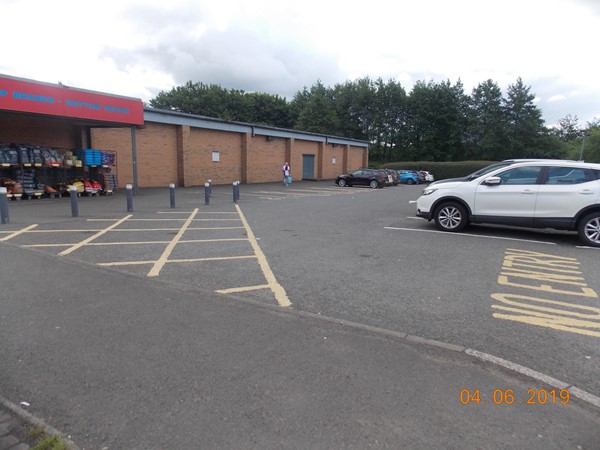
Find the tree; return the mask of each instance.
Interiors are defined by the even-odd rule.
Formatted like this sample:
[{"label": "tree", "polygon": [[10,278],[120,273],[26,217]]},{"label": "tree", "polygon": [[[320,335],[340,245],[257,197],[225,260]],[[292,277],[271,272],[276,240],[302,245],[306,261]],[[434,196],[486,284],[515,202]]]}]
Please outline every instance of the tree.
[{"label": "tree", "polygon": [[338,128],[338,120],[333,102],[333,96],[331,90],[325,87],[319,79],[311,88],[308,99],[300,111],[295,126],[296,129],[316,133],[329,134]]},{"label": "tree", "polygon": [[508,128],[509,148],[511,157],[517,158],[522,157],[535,157],[540,156],[540,136],[543,130],[543,125],[542,114],[534,102],[536,96],[530,93],[530,87],[525,86],[520,76],[516,82],[508,87],[507,93],[507,97],[504,101],[504,105],[508,121]]},{"label": "tree", "polygon": [[505,159],[510,156],[508,152],[507,119],[503,105],[502,91],[496,82],[490,79],[478,85],[472,92],[470,106],[470,116],[469,139],[471,151],[468,159],[499,160]]},{"label": "tree", "polygon": [[581,135],[581,130],[578,123],[578,117],[570,114],[559,120],[558,126],[555,128],[555,132],[558,137],[564,142],[572,141]]}]

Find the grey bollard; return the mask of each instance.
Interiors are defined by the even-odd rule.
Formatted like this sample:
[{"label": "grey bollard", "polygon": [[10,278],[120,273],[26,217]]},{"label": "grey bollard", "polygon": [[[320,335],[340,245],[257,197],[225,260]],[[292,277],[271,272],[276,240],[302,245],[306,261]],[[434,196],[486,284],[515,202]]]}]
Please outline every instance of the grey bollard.
[{"label": "grey bollard", "polygon": [[9,212],[8,208],[7,189],[6,187],[0,187],[0,212],[1,222],[4,224],[9,223]]},{"label": "grey bollard", "polygon": [[232,184],[233,202],[235,203],[237,202],[236,187],[236,183],[235,180]]},{"label": "grey bollard", "polygon": [[212,196],[212,180],[210,179],[208,179],[208,190],[209,196]]},{"label": "grey bollard", "polygon": [[69,190],[70,199],[71,207],[72,217],[78,217],[79,210],[78,209],[78,192],[77,187],[73,186],[71,186]]},{"label": "grey bollard", "polygon": [[207,181],[207,183],[205,183],[205,205],[209,205],[210,201],[210,185]]},{"label": "grey bollard", "polygon": [[239,179],[236,183],[236,201],[239,201],[240,199],[240,183]]},{"label": "grey bollard", "polygon": [[129,212],[133,212],[133,187],[130,183],[126,185],[127,199],[127,211]]},{"label": "grey bollard", "polygon": [[169,186],[170,194],[170,208],[175,208],[175,184],[171,183]]}]

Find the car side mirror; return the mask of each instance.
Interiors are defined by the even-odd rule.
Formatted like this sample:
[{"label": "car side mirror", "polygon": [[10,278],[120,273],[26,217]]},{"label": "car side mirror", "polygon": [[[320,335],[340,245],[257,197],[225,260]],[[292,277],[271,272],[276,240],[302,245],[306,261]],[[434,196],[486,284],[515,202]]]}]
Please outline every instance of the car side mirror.
[{"label": "car side mirror", "polygon": [[493,186],[500,185],[502,181],[503,180],[499,177],[498,177],[492,176],[494,177],[489,177],[484,180],[483,183],[484,184],[489,186]]}]

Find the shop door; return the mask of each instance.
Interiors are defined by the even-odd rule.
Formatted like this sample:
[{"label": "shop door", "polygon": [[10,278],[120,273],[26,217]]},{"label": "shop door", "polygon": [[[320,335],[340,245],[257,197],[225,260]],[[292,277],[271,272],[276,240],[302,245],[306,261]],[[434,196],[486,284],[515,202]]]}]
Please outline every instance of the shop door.
[{"label": "shop door", "polygon": [[303,154],[302,179],[315,179],[314,168],[315,170],[315,155],[309,154]]}]

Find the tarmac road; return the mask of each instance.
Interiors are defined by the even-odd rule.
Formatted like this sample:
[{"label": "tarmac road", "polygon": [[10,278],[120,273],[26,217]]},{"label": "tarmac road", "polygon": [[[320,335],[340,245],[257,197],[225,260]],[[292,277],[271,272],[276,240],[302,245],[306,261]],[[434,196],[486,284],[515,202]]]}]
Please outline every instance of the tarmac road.
[{"label": "tarmac road", "polygon": [[[82,448],[134,449],[139,448],[461,448],[596,448],[600,438],[599,408],[573,398],[563,405],[560,396],[540,404],[544,395],[552,396],[552,386],[471,357],[464,350],[469,347],[506,358],[597,394],[594,373],[598,366],[598,338],[493,318],[491,306],[508,245],[499,241],[453,244],[449,238],[395,229],[421,226],[402,215],[416,190],[388,189],[327,196],[298,196],[277,200],[279,186],[265,186],[274,192],[250,197],[251,186],[242,191],[241,208],[272,270],[293,305],[280,309],[274,297],[253,292],[217,295],[213,288],[220,283],[257,284],[261,271],[237,280],[235,266],[212,270],[205,265],[175,264],[157,278],[149,278],[139,266],[99,268],[89,255],[102,259],[110,247],[92,247],[93,252],[55,256],[66,247],[22,248],[32,234],[0,244],[4,261],[10,261],[11,270],[0,272],[2,291],[0,322],[0,393],[14,403],[27,400],[33,413],[70,436]],[[599,291],[592,269],[594,251],[574,248],[571,236],[553,236],[552,254],[575,258],[589,288]],[[62,228],[74,224],[54,207],[50,212],[22,205],[11,209],[11,228],[20,228],[34,220]],[[93,217],[104,217],[120,199],[95,199],[96,213],[85,209],[77,225]],[[136,217],[150,217],[150,206],[158,203],[150,192],[136,199]],[[509,246],[535,251],[543,244],[512,241]],[[410,335],[444,341],[432,347]],[[199,250],[182,245],[180,259]],[[45,235],[43,241],[57,243],[61,239]],[[508,231],[511,239],[530,234]],[[321,184],[303,183],[292,186],[312,188]],[[182,192],[181,210],[190,211]],[[131,257],[146,257],[136,248]],[[209,289],[202,288],[202,279],[209,280]]]}]

